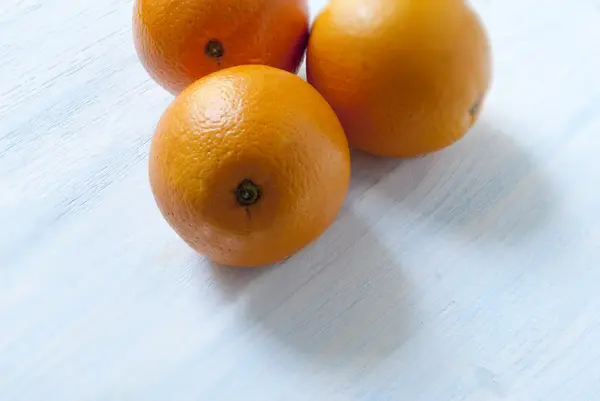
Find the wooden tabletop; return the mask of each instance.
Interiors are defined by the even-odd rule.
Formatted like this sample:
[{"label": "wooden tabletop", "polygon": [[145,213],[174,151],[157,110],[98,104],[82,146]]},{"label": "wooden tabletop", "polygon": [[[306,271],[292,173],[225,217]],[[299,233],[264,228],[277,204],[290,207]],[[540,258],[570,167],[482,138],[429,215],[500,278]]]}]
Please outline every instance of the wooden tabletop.
[{"label": "wooden tabletop", "polygon": [[[349,197],[337,221],[318,242],[279,267],[241,271],[215,266],[189,249],[164,222],[151,195],[147,175],[149,142],[156,122],[172,97],[150,80],[136,57],[131,38],[131,0],[1,0],[0,15],[0,401],[188,401],[355,400],[459,401],[598,401],[600,394],[600,3],[595,0],[473,0],[488,28],[494,51],[494,84],[480,121],[465,139],[445,151],[413,160],[384,160],[353,153],[354,173]],[[325,0],[312,1],[313,16]]]}]

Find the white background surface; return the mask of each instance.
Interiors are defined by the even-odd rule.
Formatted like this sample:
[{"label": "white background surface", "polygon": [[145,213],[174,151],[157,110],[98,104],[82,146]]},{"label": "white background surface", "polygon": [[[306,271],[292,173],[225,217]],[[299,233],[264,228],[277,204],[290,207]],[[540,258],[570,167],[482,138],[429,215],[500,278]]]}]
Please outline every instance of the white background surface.
[{"label": "white background surface", "polygon": [[[593,0],[479,0],[473,2],[488,27],[494,49],[494,85],[480,122],[464,141],[438,154],[410,161],[382,160],[354,154],[352,190],[338,220],[322,239],[284,265],[266,270],[239,271],[212,266],[183,244],[162,220],[149,191],[146,160],[154,125],[172,97],[149,80],[134,54],[130,29],[130,0],[1,0],[0,17],[0,400],[8,401],[349,400],[467,401],[500,400],[597,401],[600,393],[600,89],[600,2]],[[314,13],[324,0],[312,2]]]}]

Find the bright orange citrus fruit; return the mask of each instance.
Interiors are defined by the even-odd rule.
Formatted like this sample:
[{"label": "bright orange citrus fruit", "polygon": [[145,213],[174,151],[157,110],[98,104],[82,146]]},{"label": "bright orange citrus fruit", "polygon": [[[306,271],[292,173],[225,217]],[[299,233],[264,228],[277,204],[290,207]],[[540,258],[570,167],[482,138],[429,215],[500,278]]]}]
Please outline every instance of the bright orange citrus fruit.
[{"label": "bright orange citrus fruit", "polygon": [[137,51],[142,63],[153,78],[161,85],[174,94],[178,93],[196,80],[208,74],[228,67],[245,64],[264,64],[295,72],[303,57],[308,37],[308,8],[306,0],[136,0],[133,21],[134,38]]},{"label": "bright orange citrus fruit", "polygon": [[377,155],[403,157],[411,157],[435,151],[448,146],[462,137],[477,120],[490,83],[491,69],[491,56],[487,35],[479,18],[464,0],[332,0],[315,21],[308,46],[307,63],[308,79],[328,101],[337,113],[344,127],[351,146]]},{"label": "bright orange citrus fruit", "polygon": [[183,91],[168,108],[159,122],[152,142],[149,166],[151,186],[159,208],[173,229],[193,248],[218,263],[236,266],[255,266],[272,264],[288,257],[322,234],[335,219],[347,193],[350,175],[349,148],[341,124],[332,109],[315,89],[296,75],[267,66],[238,66],[209,75]]}]

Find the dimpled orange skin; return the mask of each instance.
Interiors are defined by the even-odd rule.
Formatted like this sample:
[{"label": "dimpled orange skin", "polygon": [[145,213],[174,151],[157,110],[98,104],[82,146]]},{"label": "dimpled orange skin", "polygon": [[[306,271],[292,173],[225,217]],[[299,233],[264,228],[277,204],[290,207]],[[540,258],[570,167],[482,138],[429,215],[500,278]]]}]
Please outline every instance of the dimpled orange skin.
[{"label": "dimpled orange skin", "polygon": [[398,157],[413,157],[445,148],[463,137],[477,119],[490,83],[491,71],[490,50],[486,33],[478,17],[463,0],[332,0],[315,21],[309,42],[307,57],[307,80],[315,86],[334,108],[344,127],[351,146],[376,155]]},{"label": "dimpled orange skin", "polygon": [[[168,108],[159,122],[152,142],[149,166],[151,187],[160,210],[173,229],[193,248],[220,264],[245,267],[269,265],[287,258],[321,235],[335,219],[347,193],[350,175],[349,148],[341,124],[328,104],[315,89],[296,75],[266,66],[239,66],[209,75],[195,83],[180,94]],[[248,180],[260,188],[260,199],[250,206],[241,206],[235,193],[240,184]]]},{"label": "dimpled orange skin", "polygon": [[[245,64],[264,64],[295,72],[301,63],[308,38],[308,8],[306,0],[135,0],[133,20],[134,41],[140,60],[152,78],[171,93],[176,94],[198,79],[208,74],[228,67]],[[222,44],[222,56],[208,55],[205,48],[209,42],[217,40]]]}]

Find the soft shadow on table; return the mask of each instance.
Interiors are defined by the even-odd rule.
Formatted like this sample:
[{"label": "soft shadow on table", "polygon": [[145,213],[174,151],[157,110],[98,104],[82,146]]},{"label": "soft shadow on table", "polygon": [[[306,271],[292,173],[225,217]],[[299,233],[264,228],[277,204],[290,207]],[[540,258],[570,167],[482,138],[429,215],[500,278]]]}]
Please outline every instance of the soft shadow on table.
[{"label": "soft shadow on table", "polygon": [[[316,242],[283,264],[267,269],[240,270],[212,265],[213,272],[224,293],[243,304],[245,320],[253,327],[258,328],[269,342],[276,341],[296,355],[314,364],[314,368],[339,369],[352,378],[379,363],[417,334],[422,325],[418,318],[418,301],[414,297],[411,283],[403,273],[402,261],[397,253],[391,254],[381,243],[372,229],[353,208],[356,202],[373,191],[394,199],[393,204],[405,208],[422,222],[436,225],[458,236],[467,235],[496,243],[517,243],[525,240],[542,228],[552,212],[552,194],[548,182],[531,157],[508,135],[486,123],[480,123],[467,137],[450,148],[432,155],[409,160],[399,160],[375,158],[358,152],[353,152],[353,178],[349,201],[332,227]],[[507,204],[514,210],[503,211],[503,200],[514,195],[516,190],[518,196]]]},{"label": "soft shadow on table", "polygon": [[244,316],[247,322],[261,331],[261,336],[282,345],[295,356],[324,369],[340,369],[358,374],[362,369],[376,365],[404,344],[422,326],[416,317],[410,283],[403,274],[402,265],[397,256],[390,255],[360,218],[347,209],[321,239],[283,264],[266,270],[240,271],[238,277],[231,268],[211,265],[224,291],[240,292],[240,302],[244,303]]},{"label": "soft shadow on table", "polygon": [[249,285],[257,279],[266,274],[270,271],[280,266],[279,265],[260,267],[262,268],[240,268],[221,265],[202,259],[202,268],[206,263],[210,268],[221,295],[225,301],[235,302],[244,292]]},{"label": "soft shadow on table", "polygon": [[522,245],[524,241],[530,240],[545,227],[550,220],[555,208],[555,198],[549,179],[536,163],[533,157],[513,139],[526,133],[509,133],[502,130],[502,123],[481,120],[461,141],[446,149],[427,156],[407,161],[376,188],[397,202],[424,222],[435,225],[440,229],[464,239],[475,239],[486,243],[507,245]]},{"label": "soft shadow on table", "polygon": [[358,200],[362,196],[366,194],[369,190],[375,187],[393,171],[401,166],[407,165],[412,161],[395,158],[387,158],[374,156],[358,150],[351,150],[351,163],[352,177],[348,197],[348,203]]}]

